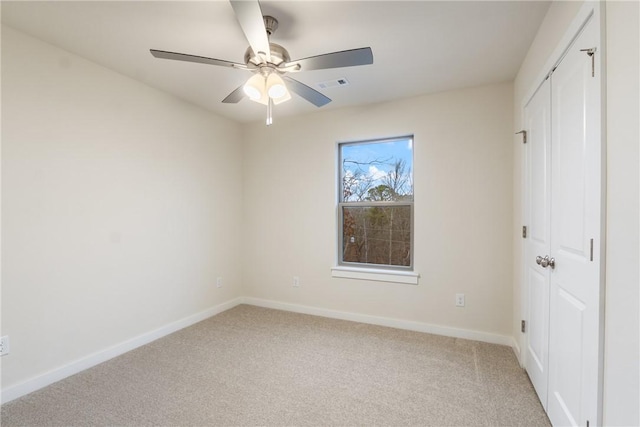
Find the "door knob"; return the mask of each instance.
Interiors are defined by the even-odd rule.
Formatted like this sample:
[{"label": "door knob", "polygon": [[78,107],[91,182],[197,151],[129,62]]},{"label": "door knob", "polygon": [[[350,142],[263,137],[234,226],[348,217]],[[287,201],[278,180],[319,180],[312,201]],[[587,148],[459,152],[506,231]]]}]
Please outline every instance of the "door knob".
[{"label": "door knob", "polygon": [[551,258],[550,259],[548,255],[543,256],[545,257],[537,256],[536,257],[536,263],[542,267],[545,268],[549,266],[553,269],[555,268],[555,258]]}]

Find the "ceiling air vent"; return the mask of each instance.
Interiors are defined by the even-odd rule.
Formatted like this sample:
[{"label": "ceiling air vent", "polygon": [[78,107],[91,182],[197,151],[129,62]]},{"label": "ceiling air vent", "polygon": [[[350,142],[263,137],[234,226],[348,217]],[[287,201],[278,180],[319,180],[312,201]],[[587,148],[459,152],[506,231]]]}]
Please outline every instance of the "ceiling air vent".
[{"label": "ceiling air vent", "polygon": [[315,85],[321,89],[332,88],[330,87],[344,86],[349,85],[348,79],[344,78],[338,78],[338,79],[321,82],[320,82]]}]

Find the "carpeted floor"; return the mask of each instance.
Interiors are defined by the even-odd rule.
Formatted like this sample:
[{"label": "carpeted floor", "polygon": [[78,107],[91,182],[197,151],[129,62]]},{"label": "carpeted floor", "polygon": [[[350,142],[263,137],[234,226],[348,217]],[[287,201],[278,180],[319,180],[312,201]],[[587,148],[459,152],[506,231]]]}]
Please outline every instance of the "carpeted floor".
[{"label": "carpeted floor", "polygon": [[484,343],[242,305],[2,406],[1,426],[109,426],[316,425],[510,426],[550,426],[548,420],[525,373],[519,366],[511,348]]}]

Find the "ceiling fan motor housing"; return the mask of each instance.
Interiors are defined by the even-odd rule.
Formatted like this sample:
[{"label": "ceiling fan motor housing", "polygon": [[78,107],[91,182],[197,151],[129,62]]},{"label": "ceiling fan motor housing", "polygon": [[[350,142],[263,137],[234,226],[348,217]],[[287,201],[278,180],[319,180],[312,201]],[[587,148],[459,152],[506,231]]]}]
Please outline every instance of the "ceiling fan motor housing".
[{"label": "ceiling fan motor housing", "polygon": [[[275,43],[269,43],[269,45],[271,56],[271,61],[266,64],[271,64],[277,66],[282,63],[291,62],[290,56],[287,50],[283,47]],[[249,66],[258,66],[266,63],[265,59],[258,55],[255,55],[250,45],[245,52],[244,61]]]}]

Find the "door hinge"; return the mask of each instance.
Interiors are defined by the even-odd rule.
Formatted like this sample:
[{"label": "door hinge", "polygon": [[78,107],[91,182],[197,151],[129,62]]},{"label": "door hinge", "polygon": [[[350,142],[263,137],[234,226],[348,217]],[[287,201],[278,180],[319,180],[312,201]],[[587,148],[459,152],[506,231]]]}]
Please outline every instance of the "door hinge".
[{"label": "door hinge", "polygon": [[582,52],[586,52],[589,57],[591,58],[592,66],[592,77],[596,76],[595,75],[595,57],[596,47],[592,47],[594,48],[582,49],[579,50]]},{"label": "door hinge", "polygon": [[589,422],[587,419],[586,423],[586,427],[589,427]]},{"label": "door hinge", "polygon": [[526,130],[522,130],[520,131],[515,133],[516,135],[519,134],[523,134],[523,144],[526,144],[527,142],[527,132]]},{"label": "door hinge", "polygon": [[545,78],[545,80],[548,80],[555,71],[557,68],[557,66],[555,66],[547,75]]},{"label": "door hinge", "polygon": [[593,261],[594,255],[594,239],[590,239],[590,261]]},{"label": "door hinge", "polygon": [[528,227],[524,226],[522,228],[522,238],[526,238],[527,236],[527,228]]},{"label": "door hinge", "polygon": [[527,321],[523,320],[521,322],[521,332],[524,333],[525,333],[526,329],[526,322]]}]

